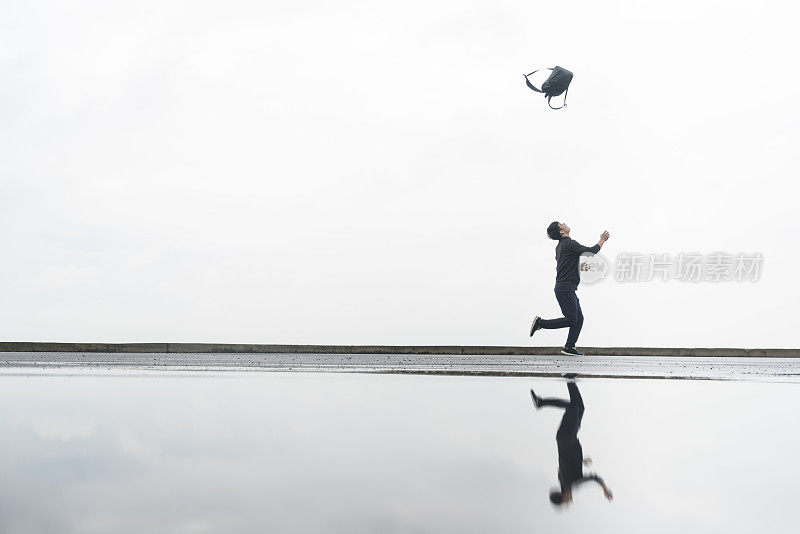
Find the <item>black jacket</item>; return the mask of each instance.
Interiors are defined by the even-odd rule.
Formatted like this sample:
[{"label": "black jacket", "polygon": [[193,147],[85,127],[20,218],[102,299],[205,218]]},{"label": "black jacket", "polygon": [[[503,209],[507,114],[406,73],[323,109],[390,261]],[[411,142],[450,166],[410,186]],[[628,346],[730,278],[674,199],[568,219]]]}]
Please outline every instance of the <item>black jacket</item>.
[{"label": "black jacket", "polygon": [[576,290],[580,282],[579,267],[579,258],[582,253],[589,252],[595,254],[599,252],[600,246],[596,244],[592,247],[586,247],[574,240],[568,237],[561,237],[555,249],[557,266],[556,267],[557,272],[555,289],[566,290]]}]

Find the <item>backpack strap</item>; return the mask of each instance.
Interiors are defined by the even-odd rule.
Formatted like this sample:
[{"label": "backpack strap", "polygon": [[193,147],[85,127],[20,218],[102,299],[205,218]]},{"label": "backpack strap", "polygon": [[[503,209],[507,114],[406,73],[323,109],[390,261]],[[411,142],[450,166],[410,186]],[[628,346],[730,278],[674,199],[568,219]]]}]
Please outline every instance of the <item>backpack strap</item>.
[{"label": "backpack strap", "polygon": [[[542,69],[538,69],[528,74],[523,74],[524,78],[525,76],[527,86],[532,90],[536,92],[543,93],[543,91],[539,89],[538,89],[529,81],[528,77],[532,75]],[[554,70],[551,68],[547,69],[543,69],[546,70]]]},{"label": "backpack strap", "polygon": [[568,87],[565,91],[564,96],[564,102],[562,106],[558,107],[553,107],[551,103],[550,104],[550,99],[553,97],[548,97],[547,100],[548,104],[551,108],[556,110],[561,109],[567,106],[566,101],[568,91]]},{"label": "backpack strap", "polygon": [[544,92],[538,89],[532,84],[531,83],[528,78],[529,75],[523,75],[525,76],[526,84],[530,89],[534,91],[539,93],[543,93]]},{"label": "backpack strap", "polygon": [[535,73],[539,71],[540,70],[553,70],[553,68],[546,68],[544,69],[538,69],[524,76],[530,76]]}]

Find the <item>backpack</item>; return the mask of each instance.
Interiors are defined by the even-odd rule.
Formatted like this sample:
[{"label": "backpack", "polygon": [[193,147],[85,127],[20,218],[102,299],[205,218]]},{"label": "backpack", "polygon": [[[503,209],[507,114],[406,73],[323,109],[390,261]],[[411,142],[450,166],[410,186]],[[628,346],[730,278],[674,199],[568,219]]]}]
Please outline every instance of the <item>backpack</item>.
[{"label": "backpack", "polygon": [[[572,72],[559,66],[550,69],[546,69],[552,71],[550,75],[542,85],[542,89],[538,89],[529,81],[528,77],[542,69],[538,69],[529,74],[524,74],[527,86],[535,92],[543,93],[547,100],[549,106],[553,109],[561,109],[566,106],[566,99],[569,85],[574,77]],[[553,107],[550,102],[551,98],[563,94],[564,94],[564,102],[562,106],[558,107]]]}]

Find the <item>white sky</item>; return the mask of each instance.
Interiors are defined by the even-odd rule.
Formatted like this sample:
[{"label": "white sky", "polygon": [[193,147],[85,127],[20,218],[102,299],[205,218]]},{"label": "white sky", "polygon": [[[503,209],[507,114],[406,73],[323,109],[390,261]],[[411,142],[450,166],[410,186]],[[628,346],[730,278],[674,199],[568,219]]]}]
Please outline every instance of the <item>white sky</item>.
[{"label": "white sky", "polygon": [[[579,290],[586,321],[579,345],[795,347],[792,303],[798,300],[795,203],[799,120],[796,9],[789,2],[447,2],[71,2],[0,2],[0,240],[5,259],[0,265],[0,340],[556,345],[564,342],[565,330],[526,336],[532,314],[555,317],[553,247],[543,231],[552,219],[569,223],[573,237],[590,246],[605,228],[613,234],[603,253],[760,252],[765,258],[758,283],[619,283],[612,280]],[[525,86],[521,73],[556,63],[576,72],[566,110],[555,112]]]}]

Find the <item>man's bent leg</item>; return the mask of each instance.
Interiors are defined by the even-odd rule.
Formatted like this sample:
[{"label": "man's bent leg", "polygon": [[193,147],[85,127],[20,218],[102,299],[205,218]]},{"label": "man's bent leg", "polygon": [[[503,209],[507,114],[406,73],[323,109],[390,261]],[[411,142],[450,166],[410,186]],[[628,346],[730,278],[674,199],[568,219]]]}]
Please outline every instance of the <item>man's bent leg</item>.
[{"label": "man's bent leg", "polygon": [[571,332],[577,320],[577,313],[575,309],[575,303],[574,298],[575,292],[570,290],[555,290],[555,295],[564,316],[560,318],[547,320],[543,319],[538,320],[541,327],[547,329],[555,329],[569,327]]},{"label": "man's bent leg", "polygon": [[557,329],[561,328],[570,327],[571,323],[569,319],[565,317],[554,319],[539,319],[539,325],[544,329]]},{"label": "man's bent leg", "polygon": [[568,408],[571,404],[571,402],[563,399],[553,398],[540,398],[540,406],[552,406],[562,408]]}]

